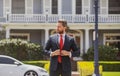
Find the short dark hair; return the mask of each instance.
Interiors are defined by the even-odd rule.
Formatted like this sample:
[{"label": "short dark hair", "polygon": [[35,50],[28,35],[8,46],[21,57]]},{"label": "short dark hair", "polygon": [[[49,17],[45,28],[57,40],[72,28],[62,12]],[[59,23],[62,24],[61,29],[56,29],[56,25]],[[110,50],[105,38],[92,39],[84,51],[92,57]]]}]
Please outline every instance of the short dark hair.
[{"label": "short dark hair", "polygon": [[65,27],[67,27],[67,21],[63,19],[61,19],[57,21],[59,22],[57,23],[63,23],[61,24]]},{"label": "short dark hair", "polygon": [[57,21],[59,22],[57,23],[62,23],[63,27],[67,27],[68,30],[69,28],[67,24],[67,21],[65,19],[61,19]]}]

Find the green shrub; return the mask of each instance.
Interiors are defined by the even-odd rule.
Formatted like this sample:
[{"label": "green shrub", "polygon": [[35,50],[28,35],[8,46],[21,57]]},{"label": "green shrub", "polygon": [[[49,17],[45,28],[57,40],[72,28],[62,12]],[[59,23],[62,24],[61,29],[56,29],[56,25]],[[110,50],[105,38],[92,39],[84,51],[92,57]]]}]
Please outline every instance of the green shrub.
[{"label": "green shrub", "polygon": [[0,40],[5,38],[6,30],[5,31],[5,26],[1,26],[0,24]]},{"label": "green shrub", "polygon": [[103,71],[109,71],[120,72],[120,62],[113,62],[107,61],[109,62],[104,61],[106,62],[99,62],[99,64],[103,66]]},{"label": "green shrub", "polygon": [[[41,67],[43,67],[44,68],[46,64],[49,64],[49,61],[24,61],[22,62],[26,64],[35,65]],[[46,69],[46,68],[45,67],[45,69]]]},{"label": "green shrub", "polygon": [[18,59],[21,60],[38,60],[42,58],[43,57],[41,53],[41,49],[42,50],[40,45],[32,43],[30,43],[26,41],[18,39],[4,39],[0,41],[0,54],[4,55],[8,55]]},{"label": "green shrub", "polygon": [[[115,72],[120,72],[120,62],[112,61],[100,61],[99,64],[100,65],[102,66],[102,71],[103,71],[112,72],[110,71]],[[84,67],[89,68],[89,65],[93,64],[95,62],[91,61],[78,61],[77,64],[78,71],[82,70],[80,68]],[[92,66],[89,70],[89,72],[93,69]],[[81,64],[81,65],[80,66],[80,64]]]},{"label": "green shrub", "polygon": [[[113,61],[117,60],[117,57],[118,49],[114,48],[115,47],[105,46],[99,46],[98,48],[99,56],[99,60],[102,61]],[[89,61],[94,60],[94,48],[92,47],[90,48],[89,48],[87,53],[83,55],[83,59],[86,60],[91,60]]]}]

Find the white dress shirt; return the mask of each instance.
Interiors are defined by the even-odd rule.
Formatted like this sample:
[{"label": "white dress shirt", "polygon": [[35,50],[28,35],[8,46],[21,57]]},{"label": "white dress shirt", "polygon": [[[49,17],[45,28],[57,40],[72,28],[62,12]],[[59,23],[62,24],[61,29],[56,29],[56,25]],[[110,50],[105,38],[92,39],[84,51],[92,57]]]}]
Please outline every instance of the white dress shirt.
[{"label": "white dress shirt", "polygon": [[[65,34],[62,34],[63,44],[64,46],[65,38]],[[58,39],[59,44],[60,42],[60,34],[58,34],[59,38]]]}]

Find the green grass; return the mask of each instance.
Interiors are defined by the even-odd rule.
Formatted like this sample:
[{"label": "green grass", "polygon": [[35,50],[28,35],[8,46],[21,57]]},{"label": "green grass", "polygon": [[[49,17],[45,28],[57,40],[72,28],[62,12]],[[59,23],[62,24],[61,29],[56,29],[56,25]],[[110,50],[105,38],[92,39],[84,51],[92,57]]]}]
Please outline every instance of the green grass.
[{"label": "green grass", "polygon": [[120,72],[104,72],[103,71],[102,76],[120,76]]}]

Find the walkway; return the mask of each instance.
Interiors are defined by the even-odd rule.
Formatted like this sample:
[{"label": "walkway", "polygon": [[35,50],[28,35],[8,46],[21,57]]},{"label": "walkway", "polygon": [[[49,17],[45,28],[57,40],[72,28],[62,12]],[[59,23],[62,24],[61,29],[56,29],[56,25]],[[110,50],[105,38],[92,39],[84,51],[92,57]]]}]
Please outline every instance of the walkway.
[{"label": "walkway", "polygon": [[79,73],[80,72],[74,71],[72,71],[72,76],[80,76]]}]

